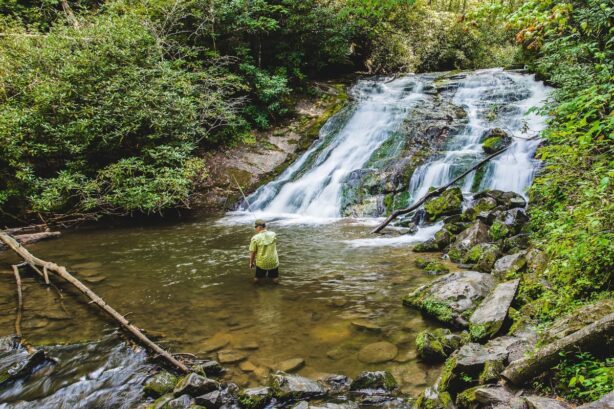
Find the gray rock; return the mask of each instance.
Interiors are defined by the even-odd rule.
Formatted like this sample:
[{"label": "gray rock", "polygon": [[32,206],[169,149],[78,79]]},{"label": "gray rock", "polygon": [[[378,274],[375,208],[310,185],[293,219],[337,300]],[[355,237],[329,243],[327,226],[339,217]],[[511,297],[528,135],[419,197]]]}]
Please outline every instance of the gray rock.
[{"label": "gray rock", "polygon": [[393,360],[398,353],[397,347],[393,344],[389,342],[385,341],[380,341],[366,346],[360,350],[358,354],[358,358],[361,362],[366,363],[381,363]]},{"label": "gray rock", "polygon": [[193,396],[201,395],[214,390],[219,389],[220,386],[218,382],[195,373],[191,373],[179,381],[173,392],[176,397],[186,394]]},{"label": "gray rock", "polygon": [[614,300],[610,299],[604,299],[595,303],[586,305],[576,310],[567,316],[558,319],[541,335],[542,343],[546,344],[560,339],[572,334],[583,327],[600,319],[613,312],[614,312]]},{"label": "gray rock", "polygon": [[418,288],[403,299],[404,305],[416,308],[424,313],[450,325],[465,327],[467,324],[466,318],[462,315],[467,311],[473,310],[477,305],[495,286],[495,280],[491,275],[472,271],[465,271],[451,273],[440,277],[432,282]]},{"label": "gray rock", "polygon": [[483,368],[485,363],[489,361],[498,361],[505,362],[509,354],[505,348],[491,348],[475,343],[469,343],[460,348],[456,356],[456,362],[457,368],[460,372],[473,373],[479,373]]},{"label": "gray rock", "polygon": [[218,409],[222,407],[229,407],[234,405],[236,400],[232,394],[227,388],[222,390],[218,390],[199,396],[195,397],[195,404],[203,406],[207,409]]},{"label": "gray rock", "polygon": [[329,375],[321,379],[322,383],[326,386],[329,394],[337,394],[344,393],[349,391],[350,385],[352,383],[352,379],[344,375]]},{"label": "gray rock", "polygon": [[572,407],[565,402],[557,401],[557,400],[544,397],[536,396],[529,396],[524,398],[527,403],[529,408],[530,409],[569,409]]},{"label": "gray rock", "polygon": [[492,270],[492,274],[498,277],[504,277],[506,274],[519,272],[524,270],[526,266],[525,251],[523,251],[510,255],[504,256],[497,260],[494,265]]},{"label": "gray rock", "polygon": [[425,330],[420,332],[416,338],[416,345],[418,354],[424,361],[431,362],[442,362],[453,352],[460,347],[463,341],[462,337],[460,335],[454,334],[448,329],[444,328],[439,328],[434,330]]},{"label": "gray rock", "polygon": [[260,409],[266,406],[273,396],[273,392],[271,388],[267,387],[257,387],[255,388],[249,388],[245,389],[239,393],[238,399],[242,406],[247,409]]},{"label": "gray rock", "polygon": [[386,371],[366,371],[368,372],[363,372],[357,376],[350,386],[350,391],[371,391],[376,390],[390,392],[396,390],[398,386],[396,381],[390,372]]},{"label": "gray rock", "polygon": [[275,397],[281,400],[294,400],[311,399],[323,396],[326,392],[326,390],[322,385],[315,381],[301,376],[288,374],[281,372],[275,372],[270,379],[270,385],[274,393]]},{"label": "gray rock", "polygon": [[313,404],[309,405],[309,409],[358,409],[359,407],[358,403],[352,401],[348,401],[348,402],[341,403],[337,403],[327,402],[315,405]]},{"label": "gray rock", "polygon": [[488,226],[478,219],[470,227],[458,234],[448,253],[451,260],[457,262],[461,261],[465,254],[468,251],[477,244],[484,243],[489,241]]},{"label": "gray rock", "polygon": [[214,360],[206,360],[202,361],[193,367],[193,371],[207,377],[216,377],[221,375],[225,370],[220,364],[220,363]]},{"label": "gray rock", "polygon": [[470,334],[474,340],[479,341],[492,337],[499,331],[507,315],[510,306],[515,296],[520,279],[514,280],[499,284],[488,294],[471,316],[470,321]]},{"label": "gray rock", "polygon": [[514,398],[514,394],[508,389],[504,387],[498,386],[484,386],[476,388],[475,393],[476,400],[481,403],[485,405],[493,405],[497,404],[508,403]]},{"label": "gray rock", "polygon": [[577,407],[577,409],[610,409],[614,408],[614,392],[610,392],[597,401],[591,402]]},{"label": "gray rock", "polygon": [[192,403],[192,399],[189,395],[185,394],[180,396],[179,397],[169,401],[166,405],[169,409],[188,409],[189,407]]}]

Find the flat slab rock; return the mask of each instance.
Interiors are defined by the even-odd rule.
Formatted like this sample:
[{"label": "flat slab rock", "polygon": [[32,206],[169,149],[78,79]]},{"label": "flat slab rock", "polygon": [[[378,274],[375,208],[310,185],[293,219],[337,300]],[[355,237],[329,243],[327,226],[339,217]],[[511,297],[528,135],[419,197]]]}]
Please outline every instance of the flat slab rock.
[{"label": "flat slab rock", "polygon": [[530,409],[569,409],[572,407],[564,402],[549,398],[537,396],[529,396],[524,398],[529,408]]},{"label": "flat slab rock", "polygon": [[290,372],[295,371],[301,368],[305,365],[305,362],[303,358],[293,358],[278,363],[275,368],[283,372]]},{"label": "flat slab rock", "polygon": [[427,284],[420,287],[404,298],[404,304],[417,308],[427,314],[445,323],[466,326],[467,322],[462,316],[463,312],[473,309],[495,286],[495,280],[491,275],[474,271],[455,272],[442,276]]},{"label": "flat slab rock", "polygon": [[297,375],[288,374],[281,372],[277,372],[270,377],[270,385],[276,397],[281,400],[289,400],[310,399],[322,396],[327,392],[321,384],[314,380]]},{"label": "flat slab rock", "polygon": [[501,327],[507,315],[510,306],[516,293],[520,279],[505,282],[497,285],[494,290],[489,293],[472,315],[469,322],[473,326],[481,326],[484,330],[484,337],[489,337],[495,335]]}]

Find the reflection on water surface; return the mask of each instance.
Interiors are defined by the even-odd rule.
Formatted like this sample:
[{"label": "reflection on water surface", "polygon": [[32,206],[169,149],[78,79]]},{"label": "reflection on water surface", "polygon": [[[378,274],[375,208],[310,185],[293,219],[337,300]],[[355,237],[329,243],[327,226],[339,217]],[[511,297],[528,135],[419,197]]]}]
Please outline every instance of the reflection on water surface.
[{"label": "reflection on water surface", "polygon": [[[341,373],[354,376],[362,370],[389,368],[408,392],[416,392],[437,374],[415,359],[415,334],[427,325],[419,314],[402,307],[400,300],[410,289],[430,279],[413,265],[414,256],[407,245],[395,247],[355,247],[350,240],[368,237],[369,227],[347,221],[324,225],[270,225],[278,234],[281,269],[281,285],[253,286],[247,264],[248,243],[253,231],[251,224],[221,224],[210,218],[200,221],[170,225],[100,229],[68,232],[60,239],[31,246],[31,251],[42,258],[64,264],[111,305],[172,350],[196,353],[217,358],[219,351],[229,362],[244,357],[242,361],[225,363],[230,369],[229,376],[238,383],[256,385],[280,362],[293,358],[304,358],[305,366],[298,372],[311,377],[327,373]],[[80,296],[66,294],[60,307],[56,291],[45,289],[32,278],[24,278],[25,316],[23,324],[24,335],[34,344],[73,343],[99,339],[114,326]],[[15,302],[13,278],[6,269],[0,280],[1,334],[12,334]],[[358,350],[382,339],[394,344],[400,349],[395,361],[367,365],[357,359]],[[4,270],[13,258],[3,253],[0,259]],[[367,330],[361,327],[366,325],[375,327]]]}]

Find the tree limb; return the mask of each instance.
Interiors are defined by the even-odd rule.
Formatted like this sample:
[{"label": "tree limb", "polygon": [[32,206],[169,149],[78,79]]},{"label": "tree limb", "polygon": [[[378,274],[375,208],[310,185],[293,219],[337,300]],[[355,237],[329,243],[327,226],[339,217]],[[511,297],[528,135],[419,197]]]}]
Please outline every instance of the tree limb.
[{"label": "tree limb", "polygon": [[428,193],[410,207],[394,211],[388,218],[374,229],[370,233],[378,233],[383,229],[393,220],[400,215],[408,213],[418,208],[430,198],[435,197],[440,195],[451,186],[471,172],[477,169],[490,160],[507,150],[510,147],[506,147],[494,153],[482,160],[447,184]]}]

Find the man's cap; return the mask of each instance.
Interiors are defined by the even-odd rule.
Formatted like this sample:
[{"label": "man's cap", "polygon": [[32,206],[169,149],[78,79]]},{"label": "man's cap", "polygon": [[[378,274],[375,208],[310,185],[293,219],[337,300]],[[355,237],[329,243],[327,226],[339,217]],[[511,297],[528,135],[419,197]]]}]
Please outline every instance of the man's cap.
[{"label": "man's cap", "polygon": [[257,219],[255,222],[255,225],[256,227],[259,226],[265,227],[266,226],[266,222],[265,221],[261,219]]}]

